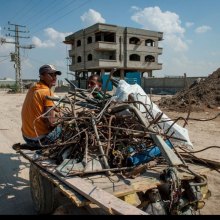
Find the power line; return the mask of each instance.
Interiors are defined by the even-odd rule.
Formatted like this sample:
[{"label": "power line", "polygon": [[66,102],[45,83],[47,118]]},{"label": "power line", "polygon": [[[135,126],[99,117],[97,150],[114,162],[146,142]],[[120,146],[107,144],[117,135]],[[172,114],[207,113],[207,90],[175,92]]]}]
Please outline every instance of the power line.
[{"label": "power line", "polygon": [[[44,61],[42,61],[34,58],[21,56],[26,59],[27,59],[27,58],[35,62],[36,63],[40,64],[41,65],[46,62]],[[63,67],[58,65],[55,66],[58,68],[62,71],[63,69],[63,71],[67,70]]]},{"label": "power line", "polygon": [[0,60],[0,62],[2,62],[9,59],[9,57],[8,59],[9,55],[8,57],[4,59],[2,60]]},{"label": "power line", "polygon": [[[28,13],[29,15],[30,11],[31,13],[33,9],[36,8],[37,5],[39,5],[39,0],[37,0],[37,2],[36,3],[32,5],[32,7],[27,10],[25,10],[27,11],[23,13],[21,19],[20,17],[21,22],[23,18],[27,16]],[[22,23],[24,23],[23,21]]]},{"label": "power line", "polygon": [[85,1],[85,2],[81,4],[77,7],[73,9],[67,13],[59,17],[53,21],[47,24],[43,27],[32,33],[33,34],[37,33],[38,32],[43,29],[59,20],[68,15],[74,11],[82,7],[92,1],[93,0],[89,0]]},{"label": "power line", "polygon": [[24,22],[24,23],[28,22],[27,24],[30,26],[29,24],[31,24],[30,21],[31,21],[37,16],[42,18],[43,15],[48,14],[48,8],[50,8],[50,12],[57,4],[58,1],[59,3],[63,1],[58,0],[54,0],[51,4],[51,2],[47,3],[49,4],[45,6],[44,4],[43,9],[41,7],[40,10],[39,10],[34,14],[30,16],[32,17],[27,18]]},{"label": "power line", "polygon": [[20,37],[20,33],[27,33],[26,31],[22,31],[19,29],[24,28],[26,28],[26,26],[16,24],[12,24],[9,22],[8,21],[8,25],[12,26],[15,28],[13,29],[8,28],[8,31],[13,32],[14,32],[15,35],[11,36],[10,34],[6,35],[9,36],[14,37],[14,41],[10,42],[5,39],[1,38],[0,37],[1,43],[2,44],[7,43],[11,44],[15,44],[15,52],[13,53],[11,53],[11,61],[15,62],[16,80],[16,85],[18,92],[22,92],[23,88],[22,87],[21,68],[20,53],[20,48],[27,49],[31,49],[34,47],[33,45],[21,46],[19,40],[20,42],[20,38],[29,38],[31,37],[21,36]]},{"label": "power line", "polygon": [[[50,15],[49,13],[49,16],[46,17],[47,20],[51,17],[58,13],[62,12],[61,11],[69,6],[77,1],[78,0],[74,0],[72,1],[71,1],[66,4],[61,8],[60,8],[54,12],[53,11]],[[34,25],[34,29],[31,30],[37,29],[35,28],[40,25],[42,22],[42,21],[45,22],[45,19],[43,19],[43,20]],[[41,27],[40,31],[42,29]]]},{"label": "power line", "polygon": [[[27,0],[29,1],[23,3],[26,5],[22,5],[22,9],[21,7],[20,9],[16,11],[17,12],[13,14],[15,15],[10,19],[7,20],[11,20],[11,21],[17,17],[17,16],[21,16],[20,15],[30,4],[31,3],[33,2],[31,0]],[[20,10],[21,9],[23,10]]]},{"label": "power line", "polygon": [[9,57],[9,55],[3,55],[5,56],[0,56],[1,57]]}]

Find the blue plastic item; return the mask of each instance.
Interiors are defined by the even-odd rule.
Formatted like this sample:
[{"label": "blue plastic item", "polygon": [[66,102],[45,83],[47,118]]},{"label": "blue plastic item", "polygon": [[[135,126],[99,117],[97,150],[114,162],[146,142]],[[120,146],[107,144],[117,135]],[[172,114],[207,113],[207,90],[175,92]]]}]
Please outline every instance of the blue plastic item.
[{"label": "blue plastic item", "polygon": [[[105,91],[106,87],[109,76],[110,75],[102,75],[102,90]],[[107,90],[106,91],[112,91],[113,87],[111,80],[110,82],[109,80]]]},{"label": "blue plastic item", "polygon": [[127,72],[126,75],[125,79],[127,83],[132,84],[138,83],[136,84],[141,85],[141,73],[139,72]]},{"label": "blue plastic item", "polygon": [[[161,156],[161,154],[160,150],[158,146],[153,146],[139,153],[135,153],[135,154],[127,158],[127,165],[130,166],[134,166],[149,162],[150,161],[157,157]],[[172,143],[168,140],[165,140],[166,144],[172,149],[173,147]],[[133,147],[130,147],[129,150],[130,154],[131,153],[134,151]]]}]

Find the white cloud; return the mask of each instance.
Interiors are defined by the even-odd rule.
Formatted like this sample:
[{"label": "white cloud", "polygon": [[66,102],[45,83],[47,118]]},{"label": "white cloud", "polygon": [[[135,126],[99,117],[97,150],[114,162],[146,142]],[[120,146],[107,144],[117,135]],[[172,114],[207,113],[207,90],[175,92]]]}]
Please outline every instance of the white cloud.
[{"label": "white cloud", "polygon": [[134,11],[140,10],[140,8],[136,6],[131,6],[131,10],[136,10]]},{"label": "white cloud", "polygon": [[[185,30],[181,25],[181,21],[179,17],[176,13],[168,11],[162,12],[160,8],[157,6],[153,7],[150,7],[142,9],[140,9],[136,8],[138,10],[132,15],[131,19],[136,22],[143,26],[144,29],[163,32],[164,34],[164,44],[170,44],[168,45],[177,51],[184,51],[188,49],[188,47],[187,43],[184,39],[184,36]],[[134,5],[133,7],[134,9],[136,7]]]},{"label": "white cloud", "polygon": [[189,28],[193,26],[195,24],[192,22],[186,22],[186,24],[185,24],[187,28]]},{"label": "white cloud", "polygon": [[181,21],[179,20],[179,16],[175,13],[167,11],[166,12],[162,12],[160,8],[156,6],[157,7],[151,7],[138,10],[131,18],[132,18],[132,20],[142,25],[147,29],[154,29],[158,31],[160,31],[171,34],[175,33],[182,34],[185,32],[185,29],[181,27]]},{"label": "white cloud", "polygon": [[86,27],[92,25],[96,23],[103,23],[107,22],[105,20],[100,13],[92,9],[89,9],[87,13],[86,11],[81,17],[82,22],[83,22]]},{"label": "white cloud", "polygon": [[[21,50],[20,52],[21,62],[21,66],[22,78],[39,78],[37,73],[39,67],[36,65],[43,65],[45,61],[45,63],[49,63],[57,65],[57,68],[61,69],[62,73],[66,71],[65,59],[66,55],[66,46],[62,42],[66,36],[72,33],[63,33],[56,30],[50,27],[44,30],[44,36],[39,37],[35,35],[32,39],[32,43],[36,45],[36,48],[32,50]],[[6,77],[15,78],[14,62],[10,62],[11,58],[10,57],[10,53],[15,51],[15,44],[4,44],[0,46],[0,53],[1,59],[0,78]],[[7,37],[6,40],[9,41],[14,41],[14,38]],[[0,32],[0,37],[3,37]],[[41,50],[45,48],[48,50]],[[29,44],[29,42],[26,43]]]},{"label": "white cloud", "polygon": [[214,51],[210,53],[210,55],[216,57],[216,56],[220,56],[220,51]]},{"label": "white cloud", "polygon": [[[15,46],[14,44],[6,43],[1,44],[0,42],[0,56],[9,56],[11,52],[15,52]],[[14,39],[12,38],[1,36],[1,35],[0,33],[0,38],[2,38],[6,40],[6,42],[14,42]]]},{"label": "white cloud", "polygon": [[177,52],[180,52],[188,50],[188,45],[184,41],[183,39],[179,37],[174,34],[170,35],[167,35],[166,40],[164,44],[168,46],[169,48],[171,44],[172,45],[176,45],[171,47],[173,48],[172,49]]},{"label": "white cloud", "polygon": [[67,35],[69,35],[72,33],[65,33],[59,32],[52,28],[48,28],[44,30],[44,31],[49,38],[50,39],[56,41],[63,41]]},{"label": "white cloud", "polygon": [[57,46],[57,42],[58,43],[62,42],[65,38],[65,36],[72,34],[70,33],[65,33],[59,32],[52,28],[48,28],[43,31],[48,39],[44,41],[43,41],[39,38],[35,36],[32,38],[32,42],[36,47],[43,48],[49,48]]},{"label": "white cloud", "polygon": [[41,48],[45,48],[54,47],[55,45],[55,43],[50,40],[43,41],[38,38],[39,37],[34,36],[32,39],[32,43],[37,47]]},{"label": "white cloud", "polygon": [[201,26],[195,29],[195,32],[199,34],[204,33],[212,29],[210,26],[202,25],[204,26]]},{"label": "white cloud", "polygon": [[211,73],[218,68],[219,68],[219,62],[215,61],[211,61],[197,60],[192,59],[187,55],[183,54],[179,54],[179,56],[174,56],[171,52],[168,57],[166,55],[162,61],[163,65],[163,74],[162,72],[158,73],[158,75],[163,77],[168,75],[173,76],[181,76],[185,73],[189,76],[206,76]]}]

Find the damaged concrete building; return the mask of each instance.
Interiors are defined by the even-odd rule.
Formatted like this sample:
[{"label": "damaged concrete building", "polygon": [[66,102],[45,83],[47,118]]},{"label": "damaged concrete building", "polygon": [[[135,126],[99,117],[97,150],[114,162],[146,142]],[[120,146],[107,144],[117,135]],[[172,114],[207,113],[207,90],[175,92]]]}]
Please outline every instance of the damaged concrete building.
[{"label": "damaged concrete building", "polygon": [[162,65],[157,58],[162,54],[162,48],[159,47],[159,41],[163,40],[163,33],[154,31],[147,30],[128,27],[123,27],[107,24],[97,23],[85,29],[80,30],[66,37],[64,43],[71,45],[71,49],[69,51],[69,55],[71,62],[68,70],[75,72],[76,79],[87,79],[89,73],[103,75],[111,71],[112,68],[117,68],[116,75],[122,79],[129,73],[139,72],[141,78],[145,72],[150,77],[153,71],[162,69]]}]

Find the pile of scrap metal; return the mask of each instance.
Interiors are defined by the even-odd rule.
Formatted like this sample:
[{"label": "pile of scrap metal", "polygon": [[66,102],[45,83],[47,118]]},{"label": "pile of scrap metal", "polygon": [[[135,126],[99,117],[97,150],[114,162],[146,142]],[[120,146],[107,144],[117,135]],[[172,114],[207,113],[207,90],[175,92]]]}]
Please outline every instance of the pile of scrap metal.
[{"label": "pile of scrap metal", "polygon": [[[181,128],[176,123],[176,121],[172,121],[155,107],[153,103],[148,104],[136,96],[143,98],[146,94],[138,88],[132,90],[124,81],[111,80],[117,88],[115,96],[110,97],[106,95],[106,91],[102,93],[102,99],[96,99],[91,95],[97,92],[78,88],[70,82],[73,89],[65,96],[61,98],[47,97],[56,102],[56,107],[60,107],[61,115],[56,125],[63,127],[61,136],[55,143],[44,146],[41,151],[39,159],[48,158],[55,160],[57,164],[57,170],[62,176],[84,175],[94,173],[105,173],[110,176],[113,173],[119,173],[127,177],[132,178],[141,173],[149,167],[165,164],[166,168],[161,173],[162,186],[152,190],[147,195],[150,206],[145,206],[145,210],[151,214],[150,208],[160,214],[192,214],[204,206],[204,200],[209,194],[206,178],[192,171],[181,157],[176,150],[176,143],[185,143],[190,147],[191,143],[188,138],[186,133],[181,136]],[[126,87],[130,92],[125,96]],[[187,130],[182,130],[184,134]]]}]

